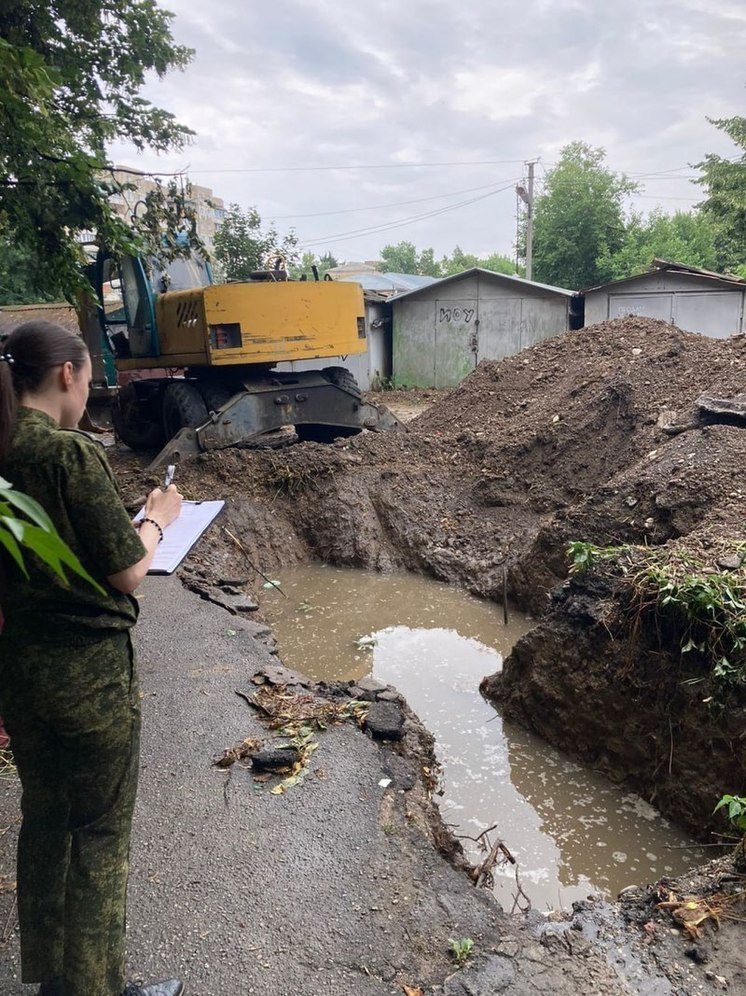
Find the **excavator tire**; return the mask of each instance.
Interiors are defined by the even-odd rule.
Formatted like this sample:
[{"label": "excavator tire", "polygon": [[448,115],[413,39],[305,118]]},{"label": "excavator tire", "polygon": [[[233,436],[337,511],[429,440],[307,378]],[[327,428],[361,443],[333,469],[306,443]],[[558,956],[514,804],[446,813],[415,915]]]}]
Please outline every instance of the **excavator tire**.
[{"label": "excavator tire", "polygon": [[112,420],[116,436],[129,447],[137,451],[163,447],[166,440],[162,423],[149,416],[148,407],[137,394],[133,383],[128,383],[121,388],[112,407]]},{"label": "excavator tire", "polygon": [[208,410],[205,402],[197,387],[187,381],[173,380],[165,388],[162,407],[163,423],[166,439],[171,440],[182,428],[195,428],[208,421]]},{"label": "excavator tire", "polygon": [[331,366],[322,369],[321,373],[329,382],[353,394],[358,398],[362,397],[362,392],[353,374],[347,369],[343,367]]},{"label": "excavator tire", "polygon": [[200,383],[199,390],[207,408],[209,414],[210,411],[217,411],[233,397],[240,390],[239,386],[234,390],[222,384]]}]

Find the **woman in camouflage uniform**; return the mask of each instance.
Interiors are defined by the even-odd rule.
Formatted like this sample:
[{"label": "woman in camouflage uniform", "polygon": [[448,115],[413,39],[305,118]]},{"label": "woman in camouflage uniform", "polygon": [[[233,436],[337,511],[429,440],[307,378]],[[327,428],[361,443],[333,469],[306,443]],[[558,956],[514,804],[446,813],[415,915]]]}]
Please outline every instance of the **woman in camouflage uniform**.
[{"label": "woman in camouflage uniform", "polygon": [[90,357],[81,339],[58,325],[35,321],[16,328],[0,345],[0,475],[44,506],[60,535],[106,592],[102,593],[75,576],[68,586],[32,554],[27,557],[28,579],[7,555],[0,559],[1,600],[5,624],[0,640],[0,713],[5,719],[22,786],[22,823],[18,847],[18,898],[23,982],[41,984],[41,996],[177,996],[184,990],[178,979],[148,987],[124,986],[125,907],[130,833],[138,773],[140,702],[130,634],[139,610],[131,593],[144,578],[164,528],[178,516],[182,500],[175,487],[150,493],[139,532],[132,524],[121,501],[101,445],[75,429],[86,405],[91,373]]}]

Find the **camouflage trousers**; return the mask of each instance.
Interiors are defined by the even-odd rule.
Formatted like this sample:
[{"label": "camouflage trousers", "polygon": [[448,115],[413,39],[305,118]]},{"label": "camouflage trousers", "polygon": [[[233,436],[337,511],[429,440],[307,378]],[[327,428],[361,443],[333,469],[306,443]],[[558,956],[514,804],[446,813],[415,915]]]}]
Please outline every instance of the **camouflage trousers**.
[{"label": "camouflage trousers", "polygon": [[123,988],[126,900],[131,824],[137,786],[140,726],[139,693],[130,635],[125,631],[97,639],[71,643],[14,644],[0,637],[0,714],[4,715],[22,786],[22,820],[18,848],[18,903],[21,943],[22,978],[24,983],[57,982],[64,996],[120,996]]}]

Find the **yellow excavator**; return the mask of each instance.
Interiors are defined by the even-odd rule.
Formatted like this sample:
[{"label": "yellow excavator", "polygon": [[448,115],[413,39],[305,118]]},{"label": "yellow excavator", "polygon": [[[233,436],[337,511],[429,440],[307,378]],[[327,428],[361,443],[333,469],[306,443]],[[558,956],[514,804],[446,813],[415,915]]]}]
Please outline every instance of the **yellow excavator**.
[{"label": "yellow excavator", "polygon": [[384,431],[400,424],[385,407],[366,403],[352,374],[341,366],[278,372],[276,364],[346,356],[365,352],[367,344],[363,293],[358,283],[289,279],[281,258],[271,268],[254,272],[248,281],[215,284],[209,263],[195,254],[163,264],[134,257],[118,258],[99,251],[95,269],[100,322],[113,356],[120,387],[111,409],[115,433],[133,450],[163,448],[150,466],[156,468],[200,452],[234,446],[272,446],[291,439],[326,441],[365,430]]}]

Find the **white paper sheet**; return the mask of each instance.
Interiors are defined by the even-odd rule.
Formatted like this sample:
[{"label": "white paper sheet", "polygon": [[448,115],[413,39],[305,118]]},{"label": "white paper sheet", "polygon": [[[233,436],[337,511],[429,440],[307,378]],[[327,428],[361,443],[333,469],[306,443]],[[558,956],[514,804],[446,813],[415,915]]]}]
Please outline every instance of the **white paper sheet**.
[{"label": "white paper sheet", "polygon": [[[157,548],[148,574],[172,574],[222,509],[225,503],[223,500],[198,502],[183,501],[180,517],[164,529],[164,538]],[[144,508],[137,515],[135,521],[139,521],[144,516]]]}]

